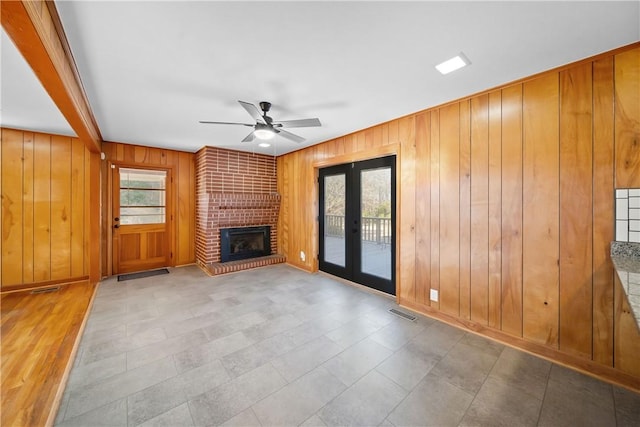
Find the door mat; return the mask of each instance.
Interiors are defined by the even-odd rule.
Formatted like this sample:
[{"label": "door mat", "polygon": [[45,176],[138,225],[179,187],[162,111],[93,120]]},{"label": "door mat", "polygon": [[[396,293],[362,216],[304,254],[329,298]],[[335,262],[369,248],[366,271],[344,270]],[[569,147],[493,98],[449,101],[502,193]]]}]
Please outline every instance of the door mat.
[{"label": "door mat", "polygon": [[118,275],[118,281],[130,280],[148,277],[165,274],[169,274],[169,270],[163,267],[162,269],[133,273]]}]

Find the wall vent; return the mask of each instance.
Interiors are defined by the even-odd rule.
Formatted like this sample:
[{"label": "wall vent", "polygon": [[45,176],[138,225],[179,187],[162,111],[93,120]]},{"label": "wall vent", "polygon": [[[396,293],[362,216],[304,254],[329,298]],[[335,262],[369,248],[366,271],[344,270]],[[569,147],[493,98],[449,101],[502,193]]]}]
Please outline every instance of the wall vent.
[{"label": "wall vent", "polygon": [[52,287],[36,289],[31,291],[30,294],[39,294],[50,293],[58,291],[61,288],[58,286],[56,287]]}]

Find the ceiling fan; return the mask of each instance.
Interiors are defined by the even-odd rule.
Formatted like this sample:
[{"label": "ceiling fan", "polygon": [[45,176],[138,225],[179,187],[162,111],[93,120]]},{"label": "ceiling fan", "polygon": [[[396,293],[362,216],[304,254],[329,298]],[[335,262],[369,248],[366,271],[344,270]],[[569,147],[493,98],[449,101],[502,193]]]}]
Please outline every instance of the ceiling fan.
[{"label": "ceiling fan", "polygon": [[241,141],[244,142],[249,142],[256,138],[265,140],[272,139],[276,134],[295,142],[300,143],[306,139],[285,130],[282,128],[309,127],[319,127],[321,124],[318,118],[281,121],[275,121],[267,115],[271,107],[271,102],[259,102],[262,115],[255,105],[247,102],[238,101],[243,108],[256,120],[256,124],[251,124],[230,122],[208,121],[201,121],[198,123],[209,124],[238,125],[252,127],[255,129]]}]

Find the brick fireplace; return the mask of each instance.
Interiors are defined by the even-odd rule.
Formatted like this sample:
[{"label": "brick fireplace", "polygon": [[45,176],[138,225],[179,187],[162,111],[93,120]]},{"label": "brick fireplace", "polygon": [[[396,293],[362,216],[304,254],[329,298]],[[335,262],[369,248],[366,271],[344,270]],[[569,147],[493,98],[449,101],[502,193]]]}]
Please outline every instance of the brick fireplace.
[{"label": "brick fireplace", "polygon": [[221,263],[220,229],[235,227],[270,226],[271,254],[277,254],[277,226],[280,203],[280,196],[277,192],[276,163],[275,157],[204,146],[195,156],[196,172],[196,263],[210,274],[218,274],[266,265],[284,261],[284,257],[277,255],[259,258]]}]

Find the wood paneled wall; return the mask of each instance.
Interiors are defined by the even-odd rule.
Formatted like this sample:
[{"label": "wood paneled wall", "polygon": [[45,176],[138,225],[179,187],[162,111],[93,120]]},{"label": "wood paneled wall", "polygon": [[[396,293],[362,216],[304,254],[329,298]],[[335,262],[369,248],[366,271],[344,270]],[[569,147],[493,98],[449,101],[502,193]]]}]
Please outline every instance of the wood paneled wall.
[{"label": "wood paneled wall", "polygon": [[[609,255],[614,223],[614,187],[640,187],[640,48],[638,44],[546,73],[279,157],[278,162],[278,189],[282,197],[278,247],[291,264],[310,271],[318,269],[315,255],[302,262],[297,254],[301,251],[317,255],[317,167],[394,153],[398,155],[397,298],[401,304],[542,355],[640,389],[640,358],[627,349],[637,347],[640,335],[630,324],[620,302],[614,304],[614,273]],[[439,302],[429,301],[429,289],[439,289]]]},{"label": "wood paneled wall", "polygon": [[182,265],[195,263],[195,222],[196,214],[195,203],[196,197],[195,190],[195,173],[194,154],[192,153],[111,142],[105,142],[102,149],[107,158],[102,163],[103,212],[102,233],[103,261],[102,275],[107,276],[111,274],[111,263],[109,237],[111,233],[111,217],[108,200],[110,192],[109,174],[107,167],[109,163],[133,167],[138,166],[168,168],[172,170],[173,181],[172,185],[174,205],[173,210],[175,229],[171,242],[172,251],[174,255],[172,259],[172,265]]},{"label": "wood paneled wall", "polygon": [[2,290],[91,278],[95,282],[99,277],[99,255],[97,243],[98,215],[97,203],[91,204],[98,190],[99,166],[99,155],[88,151],[78,138],[2,128],[0,150],[2,207],[0,220],[2,264],[0,283]]}]

